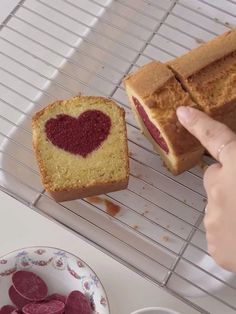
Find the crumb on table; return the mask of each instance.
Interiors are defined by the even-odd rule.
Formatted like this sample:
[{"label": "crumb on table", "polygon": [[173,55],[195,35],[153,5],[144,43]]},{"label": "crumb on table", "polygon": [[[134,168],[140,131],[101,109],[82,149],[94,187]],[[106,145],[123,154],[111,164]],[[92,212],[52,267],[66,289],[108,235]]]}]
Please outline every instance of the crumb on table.
[{"label": "crumb on table", "polygon": [[163,240],[161,241],[168,242],[170,241],[170,237],[168,235],[164,235],[164,237],[163,235],[161,239]]},{"label": "crumb on table", "polygon": [[90,196],[92,197],[88,197],[86,198],[88,202],[89,201],[91,203],[95,204],[99,204],[103,202],[103,199],[101,197],[97,196]]},{"label": "crumb on table", "polygon": [[200,38],[197,38],[195,39],[198,44],[201,44],[206,42],[204,40]]},{"label": "crumb on table", "polygon": [[114,217],[115,216],[119,213],[120,209],[121,209],[119,205],[116,204],[109,200],[105,199],[104,201],[106,208],[106,212],[110,215]]},{"label": "crumb on table", "polygon": [[223,23],[226,24],[224,25],[230,28],[230,29],[234,29],[235,27],[236,26],[228,22]]},{"label": "crumb on table", "polygon": [[109,215],[114,216],[119,213],[120,209],[120,206],[116,204],[109,200],[101,198],[102,197],[96,196],[90,196],[92,197],[87,197],[86,200],[93,204],[99,204],[104,203],[106,208],[106,211]]}]

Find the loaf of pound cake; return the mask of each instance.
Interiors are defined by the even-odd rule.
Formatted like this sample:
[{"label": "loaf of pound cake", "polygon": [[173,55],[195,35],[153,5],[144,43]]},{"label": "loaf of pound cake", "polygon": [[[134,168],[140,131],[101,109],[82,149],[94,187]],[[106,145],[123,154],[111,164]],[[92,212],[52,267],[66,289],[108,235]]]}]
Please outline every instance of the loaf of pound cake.
[{"label": "loaf of pound cake", "polygon": [[193,101],[197,103],[200,109],[215,119],[224,123],[236,133],[236,28],[223,34],[204,44],[182,56],[168,63],[168,65],[180,81],[183,86],[189,93]]},{"label": "loaf of pound cake", "polygon": [[50,193],[56,201],[67,201],[119,190],[126,188],[128,183],[129,169],[127,140],[127,136],[124,110],[111,100],[101,97],[91,97],[81,96],[72,98],[68,100],[54,102],[34,115],[32,122],[33,136],[33,145],[40,171],[42,181],[46,191]]},{"label": "loaf of pound cake", "polygon": [[203,111],[215,119],[224,123],[236,133],[236,29],[235,29],[224,34],[178,58],[164,65],[157,61],[154,61],[142,67],[125,78],[124,83],[130,103],[142,131],[153,144],[156,149],[160,154],[165,164],[174,175],[179,174],[184,171],[189,169],[200,161],[204,151],[199,142],[185,130],[180,125],[176,116],[176,109],[180,106],[193,106]]},{"label": "loaf of pound cake", "polygon": [[127,76],[124,81],[125,86],[131,106],[137,121],[142,131],[151,142],[162,158],[165,164],[172,173],[176,175],[194,166],[200,160],[204,150],[198,141],[188,132],[181,125],[178,121],[176,114],[176,108],[180,106],[191,106],[196,107],[196,105],[191,99],[188,93],[182,87],[171,70],[165,65],[157,61],[154,61],[142,67],[133,74]]}]

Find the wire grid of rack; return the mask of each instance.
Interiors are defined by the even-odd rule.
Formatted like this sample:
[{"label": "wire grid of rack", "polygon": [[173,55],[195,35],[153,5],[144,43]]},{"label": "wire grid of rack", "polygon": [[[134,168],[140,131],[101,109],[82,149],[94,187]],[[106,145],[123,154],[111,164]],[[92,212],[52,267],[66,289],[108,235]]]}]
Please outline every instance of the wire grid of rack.
[{"label": "wire grid of rack", "polygon": [[[234,26],[236,13],[236,0],[230,0],[92,0],[21,0],[1,26],[0,39],[0,171],[0,179],[1,189],[36,210],[73,231],[137,272],[155,282],[202,313],[236,313],[236,281],[234,276],[216,266],[207,252],[204,228],[202,222],[206,199],[202,184],[202,169],[195,168],[177,177],[173,177],[163,166],[157,153],[140,133],[131,113],[122,84],[123,76],[155,58],[164,62],[184,53],[202,43]],[[70,97],[79,93],[111,97],[125,108],[129,142],[130,160],[130,182],[127,190],[108,194],[101,197],[111,201],[119,206],[121,210],[115,217],[109,216],[103,204],[93,204],[86,199],[58,204],[43,190],[31,146],[31,118],[33,113],[50,102],[59,99]]]}]

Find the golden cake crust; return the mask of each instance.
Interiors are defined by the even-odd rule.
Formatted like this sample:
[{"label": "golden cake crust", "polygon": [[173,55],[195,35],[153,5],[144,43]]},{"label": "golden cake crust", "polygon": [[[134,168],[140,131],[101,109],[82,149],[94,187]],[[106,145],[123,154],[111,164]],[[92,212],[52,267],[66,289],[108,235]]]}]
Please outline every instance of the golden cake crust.
[{"label": "golden cake crust", "polygon": [[197,48],[192,50],[189,52],[175,59],[168,62],[168,65],[178,73],[181,77],[185,79],[199,72],[200,70],[232,53],[236,50],[236,28],[229,31],[215,38],[208,42],[203,44]]},{"label": "golden cake crust", "polygon": [[[39,126],[39,122],[42,116],[46,116],[56,107],[61,106],[65,108],[65,114],[67,106],[71,106],[71,102],[76,101],[84,101],[96,103],[96,102],[115,106],[119,110],[119,114],[124,121],[125,116],[125,112],[123,108],[121,108],[114,102],[108,98],[91,96],[77,96],[79,97],[74,97],[68,100],[58,100],[44,108],[35,114],[32,119],[33,143],[33,147],[40,171],[41,179],[46,190],[50,194],[51,194],[56,201],[65,201],[79,198],[83,198],[89,196],[96,195],[126,188],[128,184],[129,172],[128,149],[128,145],[125,146],[125,154],[126,158],[125,167],[126,176],[122,179],[117,181],[102,182],[98,183],[93,181],[85,186],[81,186],[80,184],[68,186],[68,188],[55,188],[50,180],[48,180],[48,175],[47,170],[43,161],[41,157],[39,145],[38,144],[41,136],[41,132]],[[125,140],[127,144],[126,124],[124,123],[125,136]]]},{"label": "golden cake crust", "polygon": [[145,99],[148,105],[152,106],[152,101],[149,105],[149,97],[153,97],[159,89],[163,87],[168,80],[174,77],[174,75],[170,69],[163,64],[157,61],[154,61],[147,64],[136,71],[135,74],[132,73],[126,76],[124,80],[124,86],[131,86],[133,90],[138,94],[144,99]]},{"label": "golden cake crust", "polygon": [[236,130],[236,45],[236,28],[206,43],[184,55],[168,63],[168,65],[175,73],[185,88],[190,94],[192,98],[199,106],[203,111],[217,120],[225,124],[235,132]]},{"label": "golden cake crust", "polygon": [[83,188],[77,188],[65,190],[55,191],[50,190],[48,191],[51,196],[58,202],[62,202],[70,200],[80,199],[83,198],[102,194],[121,190],[126,189],[128,184],[128,175],[127,178],[118,182],[112,182],[100,184],[95,183],[90,185]]}]

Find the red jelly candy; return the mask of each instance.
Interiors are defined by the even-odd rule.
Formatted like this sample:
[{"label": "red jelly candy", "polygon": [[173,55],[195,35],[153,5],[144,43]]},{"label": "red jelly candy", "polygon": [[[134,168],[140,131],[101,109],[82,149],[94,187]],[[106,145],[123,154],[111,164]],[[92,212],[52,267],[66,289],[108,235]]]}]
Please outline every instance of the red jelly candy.
[{"label": "red jelly candy", "polygon": [[63,302],[55,300],[50,300],[52,301],[36,303],[31,303],[24,306],[22,310],[24,314],[60,314],[64,313],[65,305]]},{"label": "red jelly candy", "polygon": [[48,296],[46,300],[48,301],[53,300],[57,300],[63,302],[65,305],[66,301],[66,297],[57,293],[55,293],[53,294]]},{"label": "red jelly candy", "polygon": [[12,277],[13,286],[19,294],[30,301],[40,301],[45,299],[47,295],[48,289],[46,284],[39,276],[29,271],[21,270],[16,272],[15,272]]},{"label": "red jelly candy", "polygon": [[24,298],[24,297],[19,294],[14,287],[15,286],[11,286],[8,291],[9,297],[13,304],[17,306],[17,308],[21,309],[23,306],[29,303],[29,300]]},{"label": "red jelly candy", "polygon": [[13,306],[11,305],[7,305],[3,306],[0,310],[0,314],[10,314],[17,309]]},{"label": "red jelly candy", "polygon": [[87,297],[82,293],[79,291],[72,291],[69,295],[66,302],[65,311],[66,314],[79,314],[77,313],[84,314],[91,314],[92,312],[91,306],[89,301]]}]

